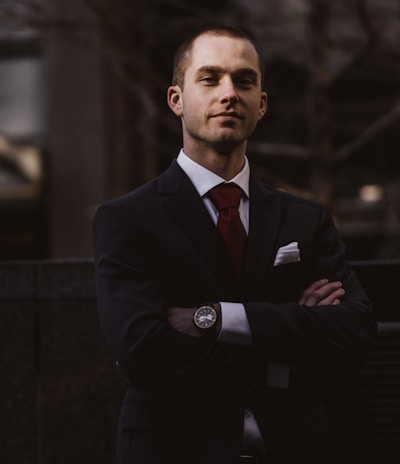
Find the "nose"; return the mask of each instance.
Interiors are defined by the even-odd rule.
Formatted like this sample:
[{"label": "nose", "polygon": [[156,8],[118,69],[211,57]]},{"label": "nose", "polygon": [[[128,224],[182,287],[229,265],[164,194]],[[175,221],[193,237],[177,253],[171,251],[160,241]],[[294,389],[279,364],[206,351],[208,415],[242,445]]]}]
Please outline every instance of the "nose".
[{"label": "nose", "polygon": [[239,102],[239,97],[236,86],[235,86],[233,81],[232,80],[232,79],[227,77],[223,82],[222,86],[221,87],[221,103],[228,103],[233,104]]}]

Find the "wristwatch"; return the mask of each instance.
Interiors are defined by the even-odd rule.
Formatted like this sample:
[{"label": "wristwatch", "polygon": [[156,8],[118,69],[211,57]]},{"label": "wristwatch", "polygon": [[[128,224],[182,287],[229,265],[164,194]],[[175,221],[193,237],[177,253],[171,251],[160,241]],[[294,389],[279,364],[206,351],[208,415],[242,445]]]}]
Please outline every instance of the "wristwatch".
[{"label": "wristwatch", "polygon": [[217,322],[218,318],[218,313],[211,304],[204,304],[197,307],[197,308],[193,316],[193,320],[194,324],[201,332],[205,333],[211,331],[215,326]]}]

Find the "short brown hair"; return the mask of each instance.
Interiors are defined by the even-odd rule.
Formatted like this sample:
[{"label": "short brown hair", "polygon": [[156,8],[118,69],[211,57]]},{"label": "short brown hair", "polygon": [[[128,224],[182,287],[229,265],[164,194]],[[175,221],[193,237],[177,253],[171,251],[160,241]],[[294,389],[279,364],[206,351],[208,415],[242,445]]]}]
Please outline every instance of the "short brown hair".
[{"label": "short brown hair", "polygon": [[247,40],[252,44],[256,51],[258,56],[259,66],[261,74],[261,82],[263,82],[264,74],[264,64],[257,45],[252,37],[248,34],[241,30],[227,26],[213,26],[202,30],[184,41],[177,49],[174,57],[173,72],[172,85],[176,85],[183,89],[185,72],[190,62],[194,42],[199,37],[206,34],[217,36],[222,36]]}]

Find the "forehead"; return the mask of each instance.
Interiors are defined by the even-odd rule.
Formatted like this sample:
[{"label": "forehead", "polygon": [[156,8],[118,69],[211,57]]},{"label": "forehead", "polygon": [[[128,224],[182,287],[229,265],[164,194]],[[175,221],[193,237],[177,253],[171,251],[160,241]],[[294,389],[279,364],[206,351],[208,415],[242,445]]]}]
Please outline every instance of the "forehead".
[{"label": "forehead", "polygon": [[233,70],[243,68],[251,68],[260,74],[258,55],[254,47],[251,42],[245,39],[228,37],[229,36],[202,35],[196,39],[193,45],[190,62],[187,71],[194,73],[199,69],[206,66],[217,66],[222,67],[228,70]]}]

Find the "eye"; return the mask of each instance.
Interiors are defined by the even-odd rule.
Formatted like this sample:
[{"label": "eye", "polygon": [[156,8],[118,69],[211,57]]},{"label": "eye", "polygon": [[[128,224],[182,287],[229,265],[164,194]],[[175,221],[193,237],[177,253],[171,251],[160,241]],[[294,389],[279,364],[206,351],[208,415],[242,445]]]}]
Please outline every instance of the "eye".
[{"label": "eye", "polygon": [[205,76],[200,79],[200,80],[203,84],[208,85],[215,85],[219,82],[218,81],[217,77],[213,76]]},{"label": "eye", "polygon": [[236,85],[242,88],[246,89],[250,88],[255,85],[254,79],[247,77],[241,77],[236,79]]},{"label": "eye", "polygon": [[248,70],[246,69],[236,73],[235,78],[235,84],[239,87],[243,89],[250,89],[255,86],[257,85],[258,79],[257,73],[252,70]]}]

